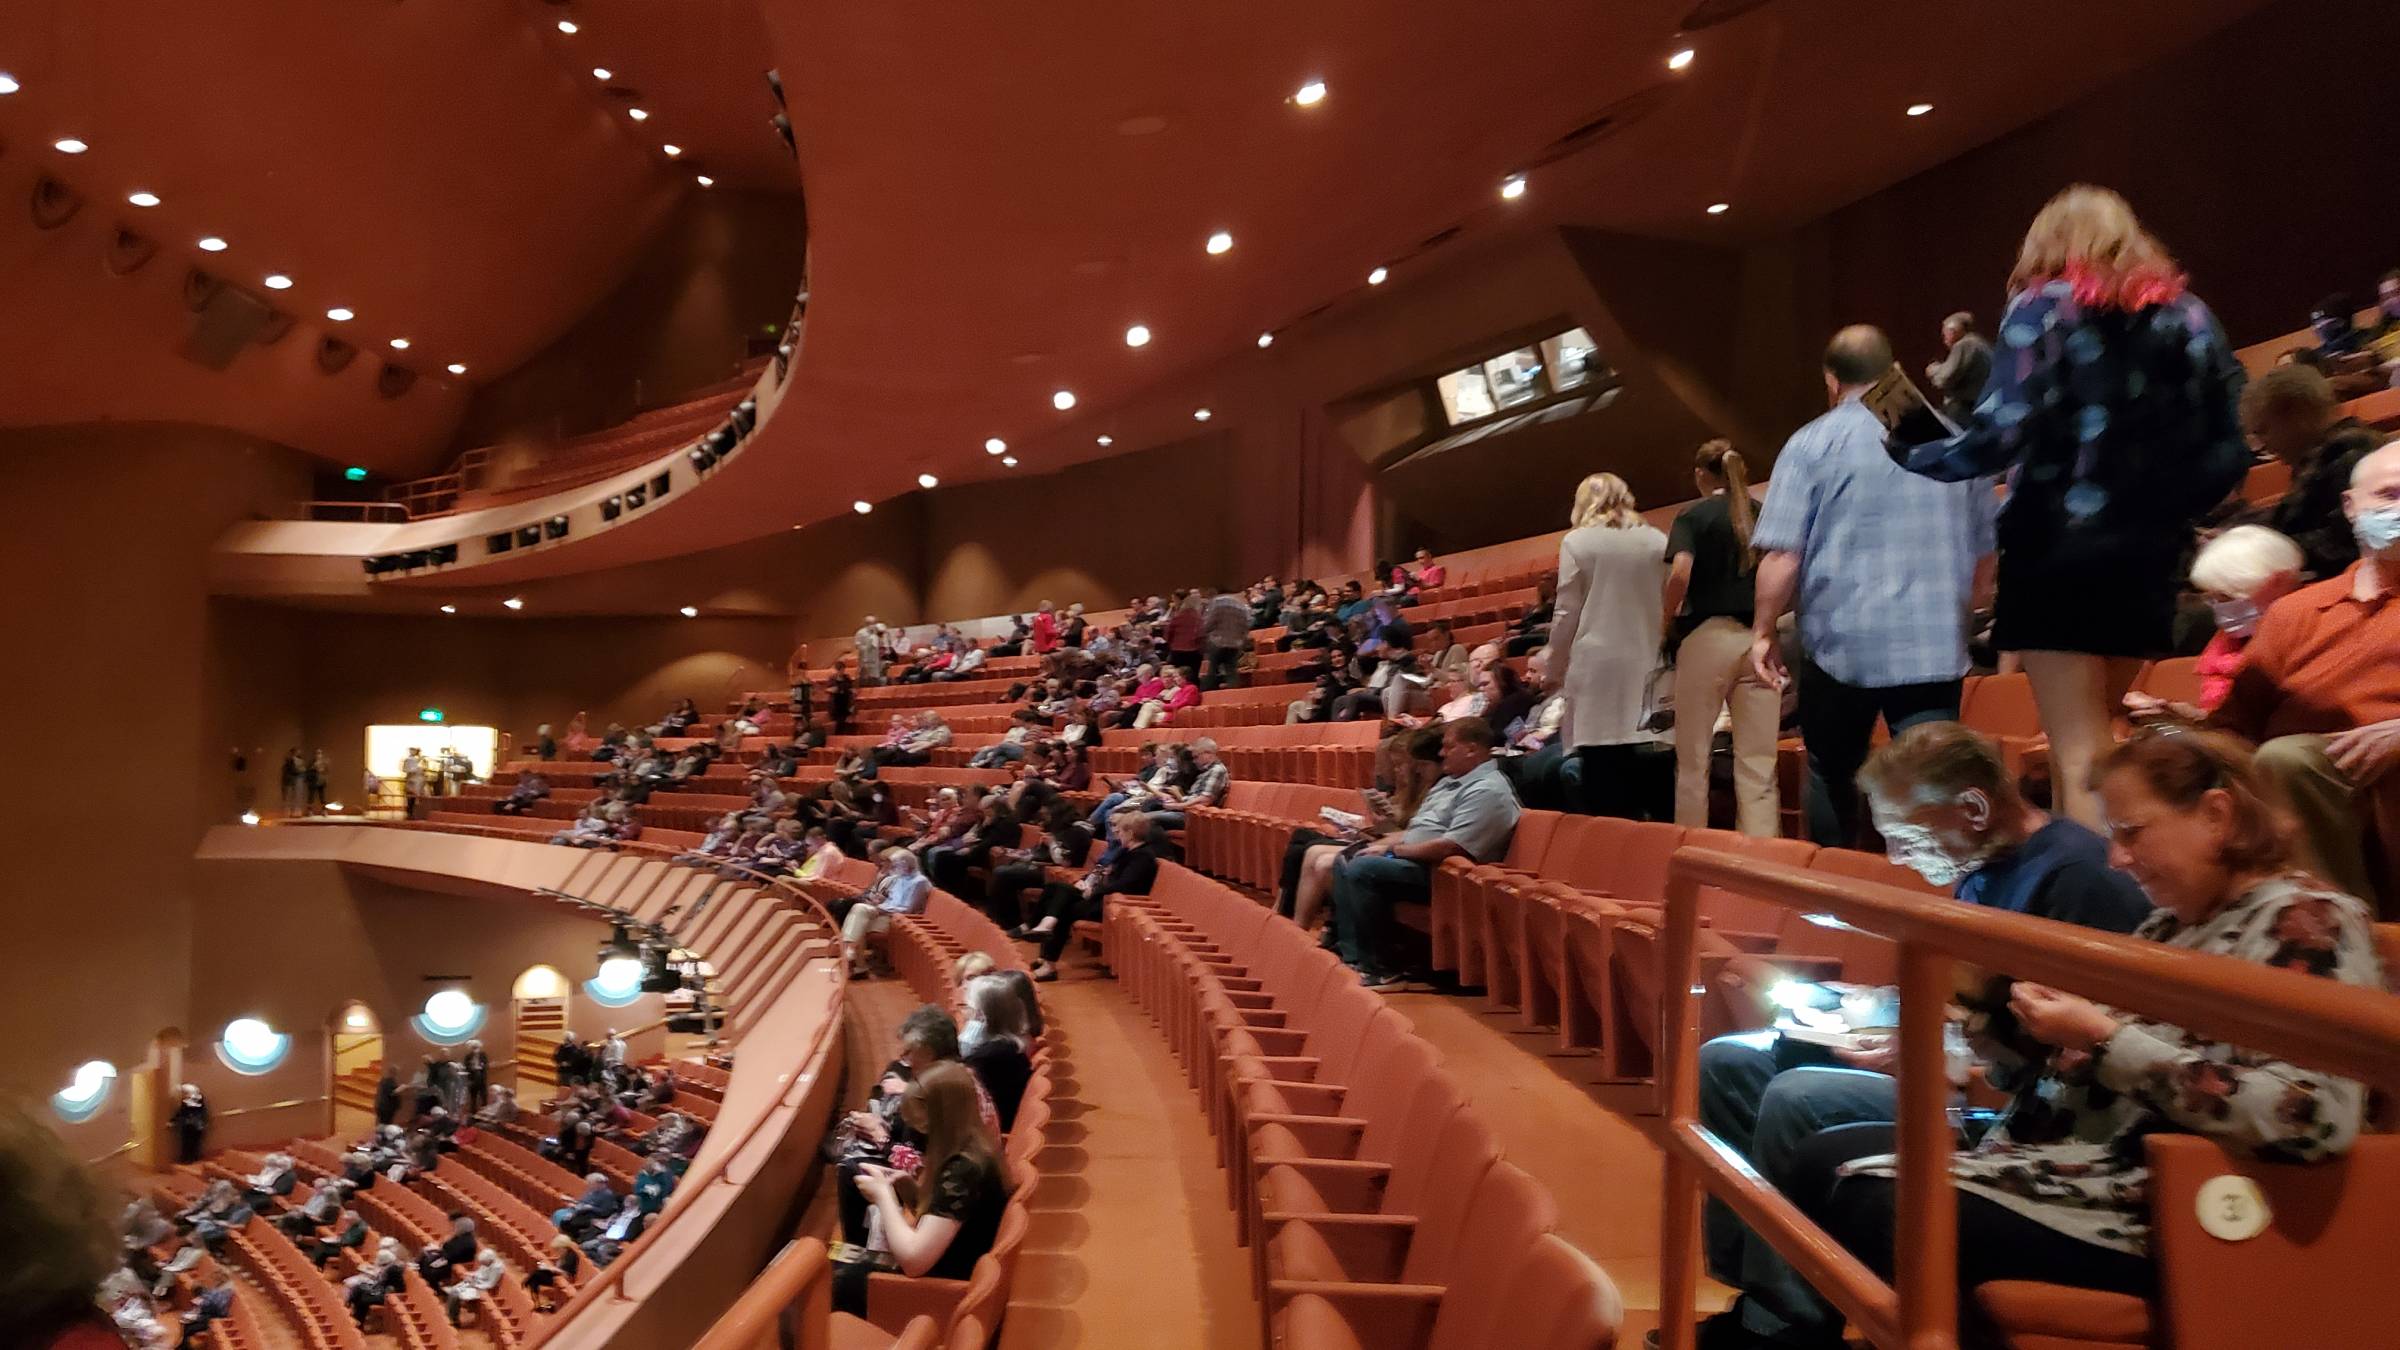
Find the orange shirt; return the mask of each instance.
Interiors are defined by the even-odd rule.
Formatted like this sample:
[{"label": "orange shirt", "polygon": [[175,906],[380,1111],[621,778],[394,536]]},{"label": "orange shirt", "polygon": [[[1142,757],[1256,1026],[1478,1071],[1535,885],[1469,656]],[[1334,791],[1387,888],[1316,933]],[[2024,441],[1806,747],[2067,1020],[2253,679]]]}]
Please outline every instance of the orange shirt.
[{"label": "orange shirt", "polygon": [[2293,734],[2328,734],[2400,717],[2400,586],[2387,576],[2382,594],[2365,601],[2353,595],[2361,563],[2343,573],[2293,592],[2270,607],[2248,647],[2229,694],[2210,719],[2211,724],[2258,742]]}]

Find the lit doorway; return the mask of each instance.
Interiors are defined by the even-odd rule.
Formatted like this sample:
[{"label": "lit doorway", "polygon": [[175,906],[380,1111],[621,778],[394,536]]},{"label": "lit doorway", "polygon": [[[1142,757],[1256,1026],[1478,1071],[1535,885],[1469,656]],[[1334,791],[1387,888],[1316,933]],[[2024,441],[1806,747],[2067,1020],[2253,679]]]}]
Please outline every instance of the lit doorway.
[{"label": "lit doorway", "polygon": [[355,1000],[335,1013],[330,1041],[332,1049],[331,1084],[334,1132],[343,1138],[364,1135],[374,1123],[375,1095],[386,1053],[383,1031],[373,1011]]},{"label": "lit doorway", "polygon": [[[522,973],[511,986],[515,1044],[506,1066],[514,1071],[514,1084],[521,1095],[531,1091],[537,1094],[533,1101],[553,1094],[557,1080],[554,1054],[567,1028],[569,981],[550,965],[534,965]],[[496,1082],[503,1066],[496,1063],[494,1069]]]}]

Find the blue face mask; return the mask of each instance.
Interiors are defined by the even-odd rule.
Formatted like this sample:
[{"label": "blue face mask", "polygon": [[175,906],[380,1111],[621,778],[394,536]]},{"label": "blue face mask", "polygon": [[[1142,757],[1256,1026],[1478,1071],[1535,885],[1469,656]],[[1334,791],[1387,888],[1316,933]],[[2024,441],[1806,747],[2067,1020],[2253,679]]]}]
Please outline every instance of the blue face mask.
[{"label": "blue face mask", "polygon": [[2352,524],[2363,554],[2382,554],[2400,542],[2400,506],[2380,506],[2360,511]]},{"label": "blue face mask", "polygon": [[2209,604],[2217,628],[2221,632],[2237,640],[2246,640],[2256,631],[2261,618],[2260,608],[2248,600],[2238,598],[2229,600],[2211,600]]}]

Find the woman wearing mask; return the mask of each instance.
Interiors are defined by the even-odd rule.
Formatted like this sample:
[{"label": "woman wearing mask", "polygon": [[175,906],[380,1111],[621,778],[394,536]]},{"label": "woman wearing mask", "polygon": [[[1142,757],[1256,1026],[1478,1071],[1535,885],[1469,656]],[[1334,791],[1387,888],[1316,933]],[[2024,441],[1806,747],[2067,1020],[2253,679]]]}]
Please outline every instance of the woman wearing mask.
[{"label": "woman wearing mask", "polygon": [[2112,719],[2144,660],[2170,651],[2179,568],[2196,520],[2239,484],[2251,461],[2236,408],[2242,377],[2213,314],[2189,290],[2174,260],[2113,191],[2077,184],[2050,201],[2032,223],[2011,276],[1991,384],[1957,436],[1893,449],[1904,468],[1949,482],[2008,472],[2011,491],[1998,519],[1998,586],[1992,645],[2019,655],[2041,712],[2063,813],[2095,828],[2101,820],[2089,773],[2113,738]]},{"label": "woman wearing mask", "polygon": [[1731,706],[1736,822],[1741,833],[1768,838],[1779,832],[1775,755],[1781,712],[1780,692],[1758,681],[1749,664],[1756,556],[1749,544],[1755,515],[1745,460],[1729,441],[1717,438],[1702,445],[1695,456],[1694,479],[1702,499],[1678,515],[1669,532],[1664,617],[1678,638],[1673,693],[1678,725],[1675,823],[1696,829],[1708,826],[1710,771],[1717,711]]},{"label": "woman wearing mask", "polygon": [[[1646,715],[1649,678],[1657,666],[1663,628],[1661,603],[1666,577],[1666,537],[1641,519],[1631,492],[1619,476],[1604,473],[1587,476],[1576,493],[1569,531],[1560,546],[1558,593],[1547,662],[1567,701],[1560,741],[1579,761],[1585,813],[1625,817],[1639,814],[1636,753]],[[1496,695],[1483,714],[1498,731],[1503,725]]]},{"label": "woman wearing mask", "polygon": [[2144,692],[2129,692],[2123,701],[2129,713],[2138,717],[2172,712],[2194,722],[2221,704],[2242,664],[2244,653],[2266,610],[2300,584],[2305,558],[2297,543],[2265,526],[2241,525],[2220,534],[2201,549],[2192,566],[2189,580],[2206,597],[2217,631],[2198,657],[2199,705],[2180,709]]}]

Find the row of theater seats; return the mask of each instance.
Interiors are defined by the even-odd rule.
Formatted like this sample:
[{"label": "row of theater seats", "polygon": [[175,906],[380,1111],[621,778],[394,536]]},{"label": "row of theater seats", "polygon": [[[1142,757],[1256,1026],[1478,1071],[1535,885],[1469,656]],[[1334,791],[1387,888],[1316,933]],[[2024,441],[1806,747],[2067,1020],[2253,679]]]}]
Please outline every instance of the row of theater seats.
[{"label": "row of theater seats", "polygon": [[1113,901],[1104,920],[1105,956],[1131,996],[1155,1018],[1184,1065],[1214,1128],[1261,1304],[1262,1344],[1293,1350],[1470,1350],[1519,1345],[1594,1350],[1614,1344],[1623,1304],[1608,1275],[1555,1233],[1555,1201],[1540,1183],[1502,1158],[1496,1135],[1409,1023],[1304,931],[1223,884],[1170,863],[1148,898]]}]

